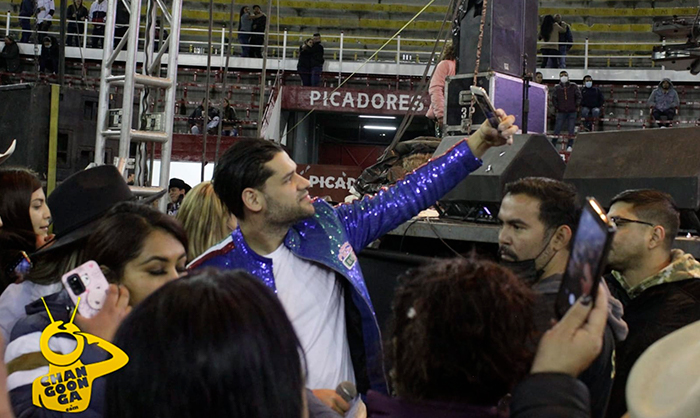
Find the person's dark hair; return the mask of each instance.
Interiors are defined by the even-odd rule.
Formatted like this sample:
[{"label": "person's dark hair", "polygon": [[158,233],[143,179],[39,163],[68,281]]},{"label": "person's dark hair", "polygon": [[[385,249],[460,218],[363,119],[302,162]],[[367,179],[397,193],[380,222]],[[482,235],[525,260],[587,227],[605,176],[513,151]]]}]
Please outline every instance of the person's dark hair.
[{"label": "person's dark hair", "polygon": [[254,8],[262,9],[261,8],[260,6],[256,4],[256,5],[251,6]]},{"label": "person's dark hair", "polygon": [[279,300],[261,281],[243,270],[228,271],[207,269],[167,284],[142,301],[122,323],[114,339],[114,344],[130,356],[130,362],[118,371],[107,376],[105,405],[107,418],[160,417],[198,418],[203,417],[298,418],[302,415],[305,368],[302,348]]},{"label": "person's dark hair", "polygon": [[230,211],[240,220],[244,219],[242,195],[243,190],[247,188],[261,188],[274,171],[264,166],[283,150],[277,143],[261,139],[250,139],[239,140],[223,154],[216,166],[213,178],[214,190]]},{"label": "person's dark hair", "polygon": [[472,259],[456,258],[448,260],[442,260],[408,271],[400,279],[393,303],[393,320],[391,332],[394,383],[399,396],[406,399],[459,402],[483,405],[494,405],[528,372],[532,353],[529,348],[534,332],[532,307],[534,299],[532,291],[508,270],[490,261]]},{"label": "person's dark hair", "polygon": [[0,169],[0,216],[6,228],[25,231],[34,231],[29,213],[32,193],[42,187],[41,183],[37,177],[31,172],[25,169],[17,168]]},{"label": "person's dark hair", "polygon": [[180,223],[173,217],[167,215],[149,206],[131,202],[124,202],[116,205],[104,216],[88,239],[84,254],[84,260],[94,260],[99,264],[108,267],[110,271],[106,278],[115,283],[122,277],[125,265],[139,255],[148,236],[156,230],[166,232],[181,242],[184,248],[188,249],[188,240],[185,232]]},{"label": "person's dark hair", "polygon": [[584,82],[586,79],[590,79],[591,81],[593,80],[591,75],[585,75],[583,78]]},{"label": "person's dark hair", "polygon": [[610,206],[616,203],[627,203],[632,205],[632,210],[639,219],[662,226],[666,233],[665,242],[666,248],[671,249],[673,243],[678,233],[680,226],[680,213],[673,198],[668,194],[657,190],[649,189],[637,189],[635,190],[627,190],[615,196],[610,202]]},{"label": "person's dark hair", "polygon": [[559,76],[562,77],[564,75],[568,76],[568,72],[566,71],[560,71]]},{"label": "person's dark hair", "polygon": [[27,280],[37,284],[46,285],[60,282],[62,275],[84,263],[89,260],[84,257],[84,250],[87,242],[87,238],[83,238],[64,245],[51,251],[37,255],[32,256],[33,267],[26,277]]},{"label": "person's dark hair", "polygon": [[545,15],[542,21],[540,29],[540,36],[545,42],[549,42],[551,34],[553,30],[555,21],[553,15]]},{"label": "person's dark hair", "polygon": [[320,37],[321,36],[320,33],[315,33],[314,32],[313,37]]},{"label": "person's dark hair", "polygon": [[543,75],[543,73],[539,71],[538,70],[535,74],[535,76],[539,75]]},{"label": "person's dark hair", "polygon": [[451,42],[448,42],[443,52],[443,60],[455,60],[456,58],[455,48]]},{"label": "person's dark hair", "polygon": [[[563,225],[567,225],[572,230],[572,236],[575,235],[581,211],[577,198],[577,191],[573,185],[552,179],[541,177],[528,177],[506,184],[504,191],[504,196],[509,194],[514,195],[523,194],[540,201],[539,214],[539,219],[545,226],[548,230],[556,228]],[[568,245],[572,245],[572,239]]]},{"label": "person's dark hair", "polygon": [[249,6],[244,6],[242,7],[241,7],[240,11],[239,16],[243,16],[243,15],[245,11],[245,9]]}]

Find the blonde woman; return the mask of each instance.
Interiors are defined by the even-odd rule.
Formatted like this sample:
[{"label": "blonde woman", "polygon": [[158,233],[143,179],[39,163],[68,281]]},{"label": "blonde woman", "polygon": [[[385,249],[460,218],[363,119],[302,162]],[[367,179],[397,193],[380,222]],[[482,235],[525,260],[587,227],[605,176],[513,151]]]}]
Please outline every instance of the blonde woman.
[{"label": "blonde woman", "polygon": [[232,215],[218,198],[210,181],[206,181],[194,187],[185,197],[177,214],[177,218],[182,224],[187,234],[189,241],[188,252],[188,260],[193,260],[209,248],[226,238],[237,226],[236,218]]}]

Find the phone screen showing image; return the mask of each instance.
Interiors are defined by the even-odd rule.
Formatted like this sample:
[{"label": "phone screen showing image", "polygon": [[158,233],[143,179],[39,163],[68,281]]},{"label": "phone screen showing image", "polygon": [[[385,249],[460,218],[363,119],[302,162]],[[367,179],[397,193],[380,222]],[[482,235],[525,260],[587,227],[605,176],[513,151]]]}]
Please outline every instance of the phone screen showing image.
[{"label": "phone screen showing image", "polygon": [[492,127],[497,129],[500,123],[500,120],[496,114],[494,109],[487,96],[482,95],[478,94],[474,94],[475,99],[477,104],[487,120]]},{"label": "phone screen showing image", "polygon": [[601,269],[607,251],[610,234],[606,226],[596,219],[596,214],[587,208],[582,213],[574,239],[572,250],[564,275],[557,299],[557,312],[560,317],[581,297],[585,295],[590,295],[595,298],[597,286],[599,282]]}]

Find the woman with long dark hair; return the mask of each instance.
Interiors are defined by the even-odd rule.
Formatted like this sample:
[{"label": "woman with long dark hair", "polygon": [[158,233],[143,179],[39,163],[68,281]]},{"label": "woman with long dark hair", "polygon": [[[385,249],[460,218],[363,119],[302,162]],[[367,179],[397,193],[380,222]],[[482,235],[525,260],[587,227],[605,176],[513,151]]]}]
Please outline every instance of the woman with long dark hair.
[{"label": "woman with long dark hair", "polygon": [[0,171],[0,217],[5,224],[0,231],[0,293],[4,290],[8,285],[22,278],[21,271],[17,269],[25,258],[23,253],[31,253],[41,246],[50,238],[48,232],[51,221],[51,213],[46,203],[46,199],[41,183],[36,176],[26,169],[6,169]]},{"label": "woman with long dark hair", "polygon": [[563,22],[561,25],[555,21],[554,15],[545,15],[543,18],[538,39],[544,42],[556,42],[556,44],[552,44],[546,45],[541,48],[541,54],[544,55],[541,68],[559,68],[559,58],[560,54],[558,40],[559,42],[559,34],[566,33],[567,24]]},{"label": "woman with long dark hair", "polygon": [[238,39],[242,49],[241,57],[250,57],[250,46],[249,48],[251,34],[249,33],[252,29],[252,23],[251,14],[248,6],[243,6],[240,11],[239,17],[238,34]]},{"label": "woman with long dark hair", "polygon": [[[121,320],[138,304],[159,288],[185,274],[187,239],[184,230],[176,219],[148,206],[132,202],[123,202],[112,208],[94,228],[81,255],[80,264],[92,259],[99,264],[111,284],[100,312],[92,318],[87,319],[77,315],[74,321],[83,332],[111,341]],[[47,313],[49,309],[54,320],[69,323],[75,306],[64,288],[57,292],[35,301],[26,306],[27,317],[20,319],[13,328],[5,356],[8,363],[12,365],[8,382],[13,408],[17,416],[30,416],[41,408],[32,404],[32,383],[35,378],[43,374],[41,356],[39,349],[41,332],[52,322]],[[86,415],[102,416],[104,399],[104,378],[98,378],[92,382],[92,397]],[[80,358],[84,365],[104,360],[104,351],[87,345]],[[74,347],[75,339],[69,335],[59,334],[51,338],[56,347]]]}]

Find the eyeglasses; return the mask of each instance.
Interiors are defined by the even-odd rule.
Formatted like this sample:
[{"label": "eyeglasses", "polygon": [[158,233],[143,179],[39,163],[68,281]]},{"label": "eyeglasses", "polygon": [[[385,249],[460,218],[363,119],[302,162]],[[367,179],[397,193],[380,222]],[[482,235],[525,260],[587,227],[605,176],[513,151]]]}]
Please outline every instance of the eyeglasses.
[{"label": "eyeglasses", "polygon": [[651,223],[638,220],[634,220],[620,217],[616,216],[613,216],[609,218],[618,226],[624,226],[625,224],[634,223],[641,224],[649,226],[654,227],[655,225]]}]

